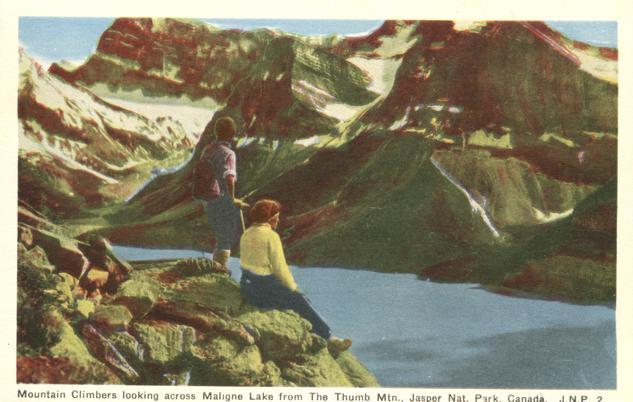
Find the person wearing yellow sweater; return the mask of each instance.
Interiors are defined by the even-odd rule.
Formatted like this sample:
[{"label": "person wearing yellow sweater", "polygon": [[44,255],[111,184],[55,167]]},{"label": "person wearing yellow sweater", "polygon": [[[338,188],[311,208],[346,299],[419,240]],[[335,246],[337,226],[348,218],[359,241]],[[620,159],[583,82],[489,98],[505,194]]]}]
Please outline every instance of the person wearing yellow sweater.
[{"label": "person wearing yellow sweater", "polygon": [[338,338],[331,335],[331,329],[313,307],[305,295],[300,292],[286,262],[282,244],[280,237],[275,230],[278,226],[281,206],[278,201],[264,199],[256,202],[251,209],[249,214],[253,224],[242,235],[240,241],[240,256],[242,271],[242,275],[240,283],[241,292],[245,299],[254,306],[266,309],[293,310],[312,324],[312,331],[318,335],[328,340],[328,345],[331,350],[338,352],[348,349],[351,345],[351,340]]}]

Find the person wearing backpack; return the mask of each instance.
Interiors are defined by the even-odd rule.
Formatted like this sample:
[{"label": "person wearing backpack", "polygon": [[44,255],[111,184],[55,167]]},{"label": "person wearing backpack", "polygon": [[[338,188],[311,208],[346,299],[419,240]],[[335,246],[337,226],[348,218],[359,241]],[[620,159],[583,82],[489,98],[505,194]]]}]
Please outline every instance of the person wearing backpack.
[{"label": "person wearing backpack", "polygon": [[238,241],[242,231],[242,225],[241,209],[250,206],[235,196],[235,189],[237,178],[235,152],[230,148],[237,131],[235,122],[229,117],[222,117],[217,120],[213,126],[209,122],[202,135],[201,141],[211,134],[211,126],[217,139],[209,143],[202,150],[199,158],[196,162],[194,168],[193,196],[203,203],[208,220],[212,228],[215,239],[215,246],[213,250],[213,264],[215,269],[219,269],[229,272],[228,263],[232,248]]}]

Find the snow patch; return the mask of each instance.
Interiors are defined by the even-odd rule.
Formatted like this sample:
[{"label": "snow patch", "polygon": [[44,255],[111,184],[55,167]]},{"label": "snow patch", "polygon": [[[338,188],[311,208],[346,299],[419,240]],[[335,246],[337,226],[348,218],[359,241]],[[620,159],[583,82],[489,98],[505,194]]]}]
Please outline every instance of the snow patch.
[{"label": "snow patch", "polygon": [[356,115],[360,110],[364,108],[364,104],[359,106],[336,102],[337,98],[328,92],[304,80],[293,81],[291,88],[298,98],[315,108],[321,113],[329,117],[335,118],[340,121],[344,121],[349,119]]},{"label": "snow patch", "polygon": [[297,140],[293,143],[295,144],[307,147],[310,146],[315,145],[320,143],[320,139],[319,136],[313,136],[305,139]]},{"label": "snow patch", "polygon": [[389,58],[406,53],[417,41],[417,37],[410,38],[411,34],[415,32],[416,26],[414,25],[408,25],[401,29],[393,36],[381,36],[380,39],[382,43],[379,47],[375,49],[375,53],[382,58]]},{"label": "snow patch", "polygon": [[37,153],[44,156],[50,156],[62,162],[62,165],[70,169],[84,171],[100,179],[109,184],[115,184],[120,182],[113,178],[103,174],[91,168],[81,164],[57,149],[46,142],[38,143],[25,135],[22,124],[20,126],[20,133],[19,143],[22,152],[26,152]]},{"label": "snow patch", "polygon": [[536,218],[538,222],[542,223],[546,223],[558,220],[565,218],[569,216],[573,213],[574,209],[573,208],[560,212],[548,212],[546,213],[536,208],[532,207],[532,212],[534,217]]},{"label": "snow patch", "polygon": [[395,76],[398,69],[401,64],[401,59],[385,58],[379,58],[373,59],[361,57],[352,57],[347,59],[347,61],[355,65],[368,74],[371,81],[368,89],[382,95],[387,95],[391,89],[395,80]]},{"label": "snow patch", "polygon": [[104,95],[103,99],[110,103],[143,115],[155,121],[158,117],[169,117],[179,122],[190,137],[194,142],[200,135],[217,110],[217,108],[211,109],[206,107],[192,106],[184,104],[164,103],[150,103],[123,99],[115,97],[105,97]]},{"label": "snow patch", "polygon": [[462,20],[458,21],[454,21],[453,29],[456,31],[461,31],[480,32],[482,28],[486,26],[487,22],[485,21]]},{"label": "snow patch", "polygon": [[479,214],[482,219],[491,232],[496,237],[500,237],[500,233],[491,220],[485,208],[486,201],[479,203],[470,193],[458,180],[448,173],[440,163],[431,156],[431,162],[445,178],[446,178],[464,194],[468,200],[473,212]]},{"label": "snow patch", "polygon": [[292,83],[292,90],[309,96],[315,98],[319,97],[325,99],[332,100],[337,99],[328,92],[304,80],[300,80]]},{"label": "snow patch", "polygon": [[464,108],[462,106],[456,105],[434,104],[419,104],[414,107],[414,111],[418,111],[426,109],[432,110],[437,112],[446,111],[453,114],[457,114],[462,113]]},{"label": "snow patch", "polygon": [[397,130],[402,128],[408,123],[411,110],[411,106],[408,106],[403,117],[399,120],[394,121],[394,123],[388,128],[391,130]]},{"label": "snow patch", "polygon": [[614,84],[618,84],[618,62],[613,60],[608,60],[573,47],[571,50],[574,55],[577,56],[580,61],[580,69],[588,73],[597,78]]},{"label": "snow patch", "polygon": [[365,108],[365,105],[355,106],[342,103],[327,103],[324,107],[318,108],[320,112],[330,117],[332,117],[340,121],[345,121],[350,119],[356,115],[359,111]]}]

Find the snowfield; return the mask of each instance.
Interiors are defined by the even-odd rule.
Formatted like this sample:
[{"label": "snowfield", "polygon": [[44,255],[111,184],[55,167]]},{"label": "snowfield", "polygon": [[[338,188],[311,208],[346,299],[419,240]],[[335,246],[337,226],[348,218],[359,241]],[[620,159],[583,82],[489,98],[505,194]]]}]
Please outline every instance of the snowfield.
[{"label": "snowfield", "polygon": [[150,103],[125,99],[116,97],[105,97],[104,95],[103,99],[112,104],[135,112],[144,115],[153,120],[162,117],[168,117],[180,123],[186,132],[192,142],[196,142],[207,124],[212,118],[217,109],[199,106],[165,102],[166,103]]},{"label": "snowfield", "polygon": [[347,59],[347,61],[355,65],[368,74],[371,80],[371,83],[368,89],[381,95],[384,96],[390,92],[394,82],[396,73],[401,63],[401,59],[385,58],[379,58],[373,59],[355,56]]}]

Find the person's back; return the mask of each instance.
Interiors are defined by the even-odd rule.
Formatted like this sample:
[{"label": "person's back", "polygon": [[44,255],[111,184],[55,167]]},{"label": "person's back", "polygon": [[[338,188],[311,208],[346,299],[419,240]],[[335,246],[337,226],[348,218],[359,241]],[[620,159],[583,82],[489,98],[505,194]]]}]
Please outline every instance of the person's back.
[{"label": "person's back", "polygon": [[193,184],[199,187],[198,191],[194,191],[194,195],[203,200],[208,201],[219,197],[228,193],[226,181],[226,176],[232,175],[237,179],[236,166],[236,159],[235,152],[231,149],[226,141],[215,141],[206,146],[203,150],[196,168],[202,171],[197,177],[202,177]]},{"label": "person's back", "polygon": [[245,231],[240,240],[240,263],[243,268],[257,275],[272,275],[278,279],[282,285],[292,291],[296,290],[297,286],[290,272],[286,262],[280,237],[273,229],[269,223],[255,223]]}]

